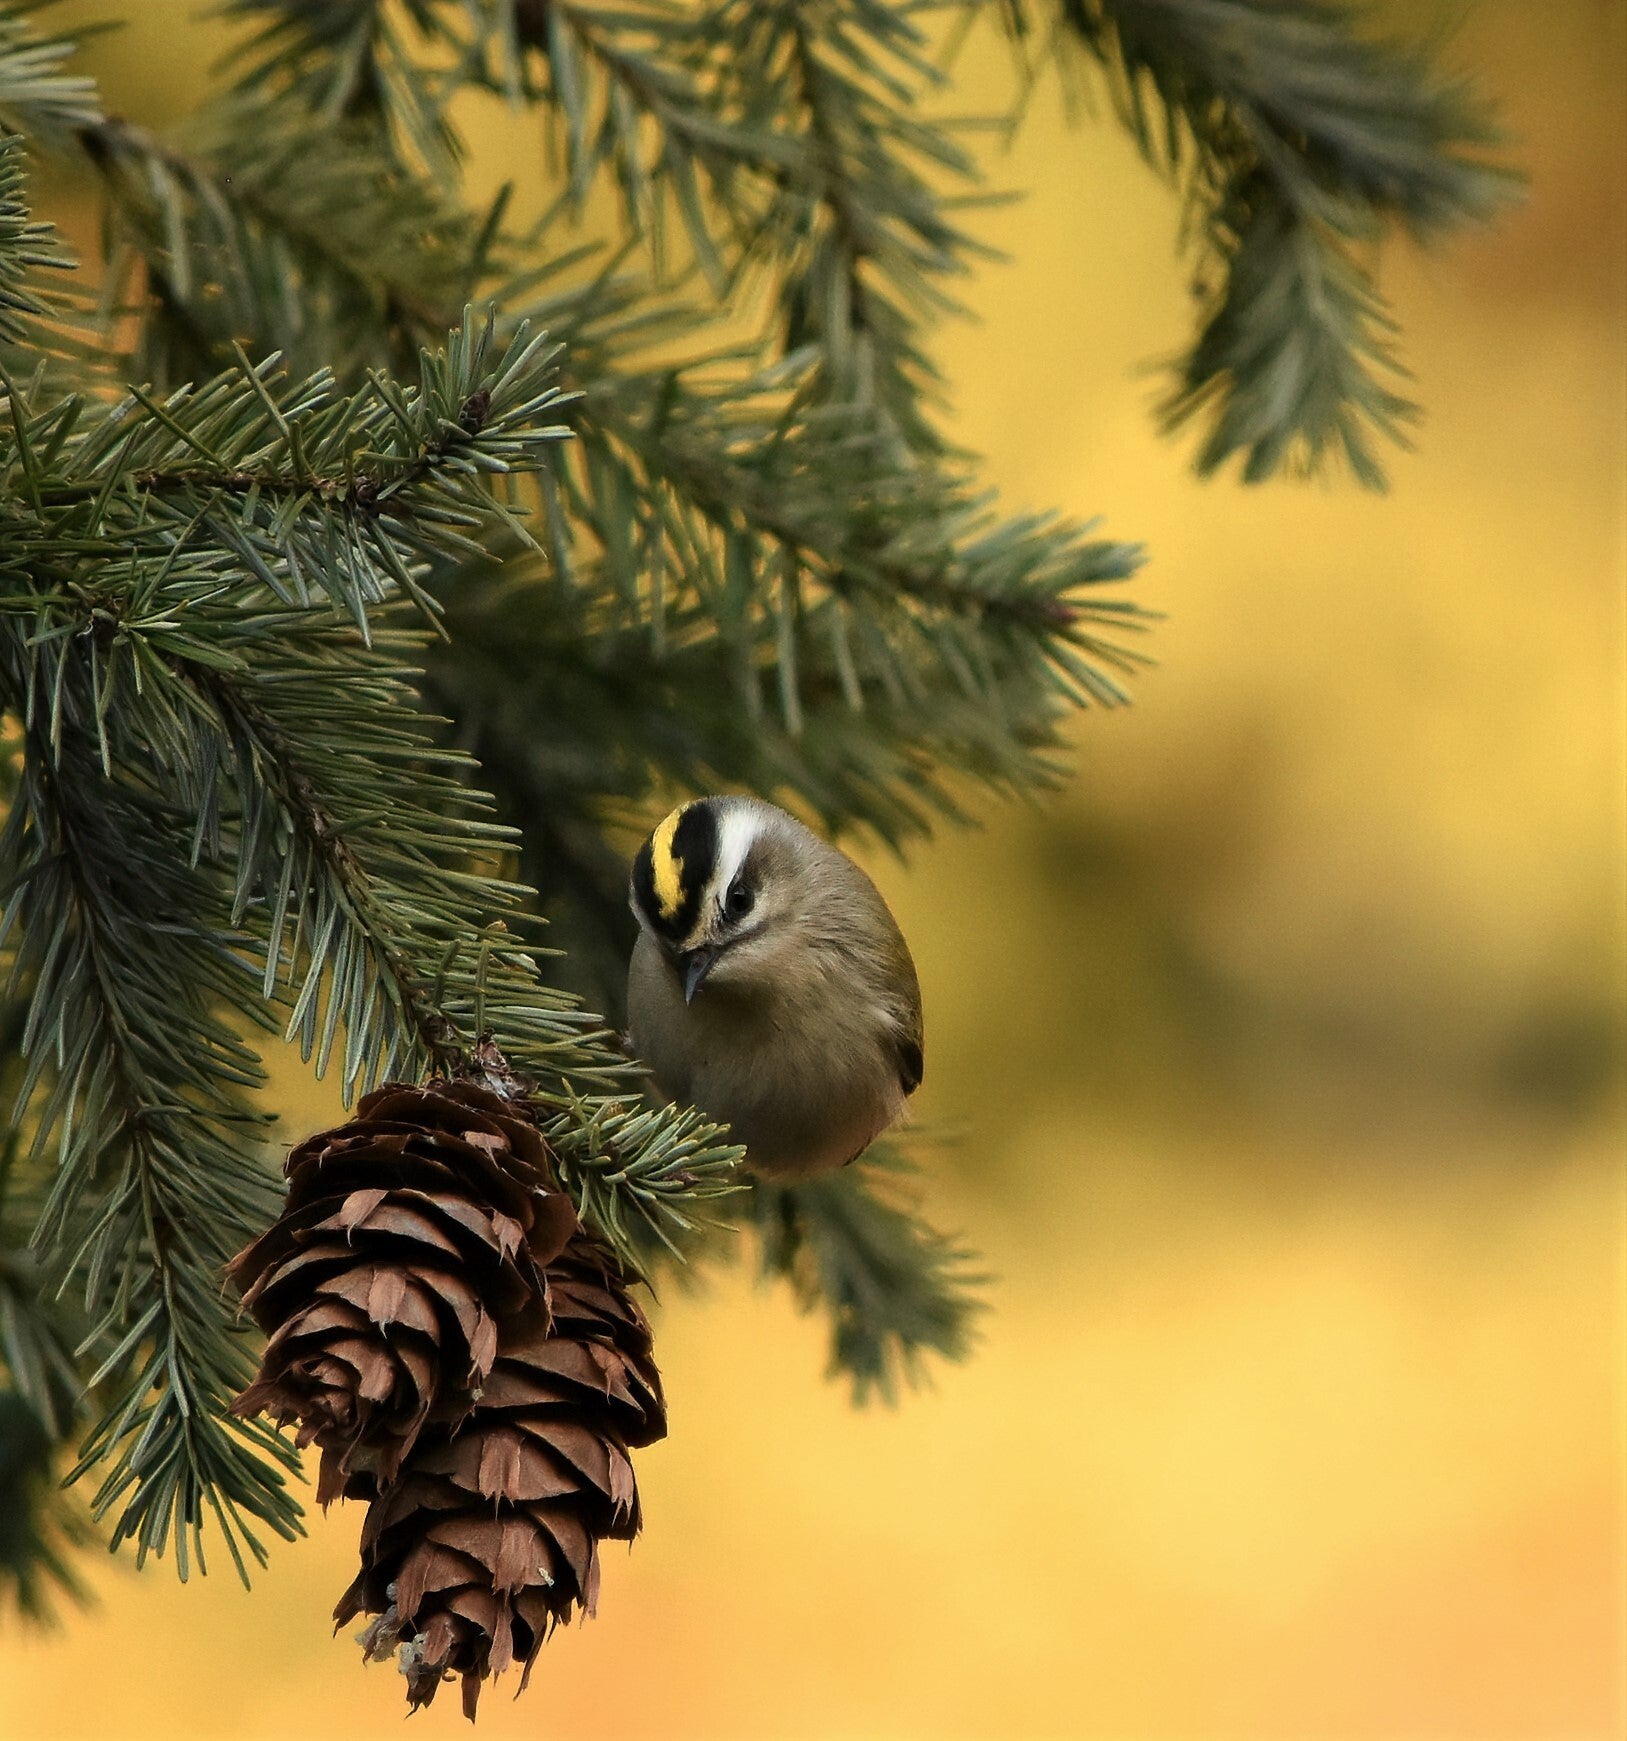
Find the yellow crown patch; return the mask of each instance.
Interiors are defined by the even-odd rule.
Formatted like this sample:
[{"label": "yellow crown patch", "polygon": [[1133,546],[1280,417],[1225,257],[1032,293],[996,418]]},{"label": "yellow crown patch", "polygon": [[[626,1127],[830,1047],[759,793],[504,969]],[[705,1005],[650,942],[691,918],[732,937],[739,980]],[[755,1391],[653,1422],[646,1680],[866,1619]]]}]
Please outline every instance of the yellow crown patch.
[{"label": "yellow crown patch", "polygon": [[685,804],[672,811],[657,827],[651,840],[651,871],[654,890],[663,918],[670,920],[676,917],[682,902],[682,875],[684,860],[673,852],[673,842],[679,824],[689,805]]}]

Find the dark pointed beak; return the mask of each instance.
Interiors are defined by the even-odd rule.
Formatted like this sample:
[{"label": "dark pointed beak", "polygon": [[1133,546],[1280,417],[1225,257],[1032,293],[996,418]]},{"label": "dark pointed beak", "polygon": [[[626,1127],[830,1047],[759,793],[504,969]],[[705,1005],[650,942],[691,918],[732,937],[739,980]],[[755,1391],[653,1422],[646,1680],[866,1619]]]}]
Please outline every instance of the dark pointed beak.
[{"label": "dark pointed beak", "polygon": [[684,952],[677,957],[677,965],[686,1004],[690,1004],[714,965],[719,952],[712,948],[701,947]]}]

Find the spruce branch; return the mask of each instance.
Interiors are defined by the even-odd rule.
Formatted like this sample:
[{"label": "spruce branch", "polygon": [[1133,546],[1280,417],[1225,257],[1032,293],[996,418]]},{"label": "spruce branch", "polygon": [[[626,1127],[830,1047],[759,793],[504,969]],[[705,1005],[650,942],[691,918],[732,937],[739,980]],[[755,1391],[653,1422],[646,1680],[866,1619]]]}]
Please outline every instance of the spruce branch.
[{"label": "spruce branch", "polygon": [[[787,370],[773,377],[696,391],[671,374],[657,381],[626,380],[614,393],[588,393],[577,426],[581,440],[562,460],[611,442],[645,479],[691,508],[715,538],[740,533],[774,546],[827,580],[832,590],[854,605],[889,600],[1061,632],[1089,622],[1131,623],[1141,614],[1126,604],[1071,598],[1076,589],[1128,578],[1139,560],[1135,547],[1084,538],[1077,528],[1040,519],[999,522],[957,472],[898,457],[864,428],[837,414],[799,416],[796,397],[784,396]],[[834,486],[847,492],[841,513],[834,511],[827,492]],[[582,515],[598,531],[607,524],[603,510]],[[1115,656],[1093,645],[1109,665]]]},{"label": "spruce branch", "polygon": [[985,1277],[973,1271],[971,1253],[921,1220],[913,1207],[897,1202],[899,1183],[912,1170],[894,1145],[874,1145],[862,1162],[827,1177],[792,1185],[757,1180],[752,1187],[749,1208],[758,1236],[761,1274],[786,1280],[804,1311],[826,1310],[831,1319],[830,1375],[848,1378],[856,1401],[896,1401],[903,1386],[922,1384],[928,1373],[928,1356],[963,1361],[973,1344]]},{"label": "spruce branch", "polygon": [[[427,605],[412,568],[428,550],[478,549],[470,534],[508,519],[482,480],[537,464],[540,451],[567,433],[552,417],[567,397],[554,383],[554,346],[522,325],[501,349],[494,349],[492,323],[469,309],[444,351],[421,357],[419,385],[401,388],[379,373],[354,393],[339,392],[327,371],[293,384],[280,380],[276,356],[252,366],[240,351],[237,369],[160,398],[138,387],[111,408],[60,402],[39,407],[11,386],[12,442],[0,441],[0,479],[16,478],[35,507],[38,526],[16,534],[44,544],[72,535],[99,539],[112,553],[139,541],[156,548],[198,522],[277,597],[302,606],[325,594],[365,630],[369,610],[400,591]],[[46,441],[54,448],[49,472],[40,456]]]},{"label": "spruce branch", "polygon": [[1398,225],[1423,242],[1493,215],[1509,201],[1517,180],[1488,156],[1503,139],[1490,106],[1463,80],[1447,76],[1431,51],[1371,36],[1361,10],[1327,0],[1057,0],[1046,6],[1002,0],[1002,13],[1021,39],[1034,40],[1037,19],[1052,16],[1044,38],[1083,53],[1104,73],[1117,111],[1148,159],[1182,185],[1204,253],[1198,340],[1180,364],[1163,412],[1170,427],[1208,420],[1197,467],[1208,474],[1240,454],[1244,479],[1258,482],[1283,469],[1312,470],[1340,454],[1367,487],[1383,487],[1374,436],[1398,443],[1417,409],[1402,395],[1391,322],[1369,264],[1375,245]]},{"label": "spruce branch", "polygon": [[222,70],[236,73],[235,91],[257,99],[270,90],[327,122],[352,121],[380,125],[394,141],[398,153],[414,155],[444,181],[455,177],[462,145],[445,111],[447,78],[422,62],[420,48],[446,38],[445,0],[353,0],[338,6],[327,0],[225,0],[220,13],[251,27],[227,59]]},{"label": "spruce branch", "polygon": [[772,623],[771,641],[783,648],[787,615],[769,587],[743,584],[745,574],[777,578],[791,567],[795,585],[830,591],[856,619],[893,610],[1027,632],[1051,648],[1080,689],[1109,705],[1125,698],[1109,673],[1132,671],[1140,662],[1119,638],[1148,620],[1134,605],[1096,590],[1135,573],[1141,551],[1049,517],[1000,519],[960,466],[901,451],[858,407],[817,405],[810,355],[752,368],[757,357],[718,356],[681,367],[650,365],[647,352],[685,327],[683,308],[647,300],[636,277],[610,277],[534,302],[532,318],[547,320],[566,346],[565,377],[580,393],[569,414],[576,440],[553,451],[543,481],[547,556],[567,587],[602,602],[607,619],[624,628],[648,616],[657,647],[686,639],[685,611],[696,610],[736,637],[751,623]]},{"label": "spruce branch", "polygon": [[109,279],[143,308],[131,372],[167,385],[214,373],[230,360],[232,342],[245,339],[256,352],[277,351],[304,373],[326,367],[347,384],[374,368],[411,366],[421,343],[455,325],[458,307],[478,294],[487,268],[483,251],[491,225],[468,216],[435,185],[402,166],[366,126],[248,97],[214,107],[175,142],[117,118],[80,127],[71,144],[97,171],[110,218]]},{"label": "spruce branch", "polygon": [[1226,160],[1229,172],[1249,153],[1298,205],[1314,210],[1319,192],[1400,219],[1422,238],[1492,215],[1507,196],[1509,176],[1483,157],[1504,137],[1488,106],[1465,81],[1445,74],[1434,53],[1422,47],[1375,38],[1362,8],[1332,0],[1059,0],[1060,19],[1071,36],[1110,69],[1121,111],[1143,151],[1175,170],[1189,154]]},{"label": "spruce branch", "polygon": [[73,263],[58,246],[51,226],[33,221],[25,204],[23,142],[18,135],[0,133],[0,345],[21,345],[37,322],[49,317],[51,310],[33,281],[40,270],[63,270]]},{"label": "spruce branch", "polygon": [[[0,1147],[0,1617],[9,1606],[25,1623],[50,1626],[62,1604],[85,1605],[90,1597],[73,1564],[78,1550],[89,1546],[94,1537],[79,1502],[60,1491],[60,1473],[84,1408],[81,1363],[75,1354],[86,1329],[72,1302],[54,1298],[47,1271],[28,1244],[35,1206],[24,1188],[19,1132],[13,1128]],[[11,1075],[27,1012],[24,1004],[14,998],[0,1005],[0,1069]]]},{"label": "spruce branch", "polygon": [[108,375],[100,349],[102,330],[70,274],[76,262],[51,225],[32,218],[27,199],[27,154],[23,138],[0,127],[0,373],[21,372],[61,391],[97,387]]},{"label": "spruce branch", "polygon": [[[631,374],[626,340],[647,344],[652,332],[686,325],[683,313],[631,303],[613,286],[608,317],[598,304],[602,278],[575,296],[578,311],[592,307],[591,332],[556,298],[542,305],[565,316],[573,349],[572,378],[587,383],[617,382],[612,392],[588,388],[590,401],[571,416],[587,458],[553,469],[581,476],[557,478],[578,518],[625,558],[642,561],[651,555],[651,528],[629,538],[624,525],[627,505],[664,488],[693,522],[674,538],[659,556],[681,575],[687,566],[721,573],[720,547],[734,539],[736,558],[789,564],[796,574],[833,575],[846,595],[867,584],[871,592],[908,592],[963,611],[1022,616],[1060,633],[1050,668],[1076,689],[1111,703],[1123,697],[1109,670],[1135,663],[1090,627],[1111,627],[1135,614],[1116,602],[1062,602],[1055,589],[986,587],[977,572],[951,573],[952,562],[934,553],[924,562],[896,561],[886,528],[862,527],[844,550],[830,550],[830,502],[858,480],[866,500],[897,494],[889,514],[907,535],[933,514],[956,517],[980,556],[1009,551],[1008,569],[1055,569],[1066,537],[1038,540],[976,524],[977,506],[952,484],[887,457],[851,411],[844,427],[805,410],[825,393],[806,364],[781,377],[766,395],[758,379],[737,377],[706,393],[676,394],[672,377]],[[881,660],[889,689],[901,687],[885,635],[868,626],[860,653],[838,652],[845,670]],[[1095,545],[1102,572],[1123,576],[1133,560],[1124,546]],[[773,633],[783,648],[795,633],[795,614],[780,608]],[[810,509],[798,519],[781,501],[791,478]],[[1091,583],[1101,574],[1076,560],[1063,563],[1076,582]],[[556,525],[552,552],[568,563],[569,527]],[[840,612],[827,613],[830,637],[853,639]],[[795,685],[779,684],[793,715],[800,709]],[[613,499],[595,504],[589,494],[601,482],[613,489]],[[620,571],[611,578],[622,591],[638,579]],[[962,670],[972,669],[959,649],[946,655]],[[775,12],[774,30],[801,28]],[[706,588],[713,598],[728,596],[726,581]],[[764,444],[761,461],[750,456],[752,442]],[[748,541],[742,551],[736,533],[743,524]],[[422,322],[434,311],[418,309],[413,319]]]},{"label": "spruce branch", "polygon": [[797,159],[801,148],[755,112],[729,113],[719,75],[720,35],[716,12],[693,16],[673,7],[611,8],[564,0],[473,0],[463,72],[515,102],[546,105],[569,197],[579,210],[589,190],[604,175],[613,179],[629,231],[650,243],[658,277],[665,276],[668,226],[675,218],[717,292],[729,284],[730,262],[759,226],[763,185]]},{"label": "spruce branch", "polygon": [[[465,7],[414,7],[412,20],[456,57],[455,68],[436,86],[402,54],[378,47],[379,7],[352,8],[343,19],[297,0],[244,0],[238,12],[275,18],[248,46],[240,90],[284,89],[325,121],[340,113],[440,104],[441,126],[451,92],[470,82],[541,110],[551,127],[566,203],[580,213],[589,190],[604,176],[617,188],[626,233],[648,240],[658,280],[668,273],[666,232],[675,220],[718,305],[749,299],[755,279],[766,283],[773,352],[817,355],[817,377],[808,387],[824,400],[860,408],[912,447],[935,453],[944,445],[921,409],[937,378],[920,336],[925,323],[956,307],[944,284],[988,252],[951,215],[976,195],[973,163],[950,129],[921,117],[922,97],[944,85],[912,9],[865,0],[735,0],[694,13],[658,4],[616,9],[569,0],[467,0]],[[372,84],[398,95],[364,104],[360,93]]]},{"label": "spruce branch", "polygon": [[13,1],[0,8],[0,129],[51,143],[63,143],[78,129],[100,123],[103,111],[94,81],[84,75],[67,74],[63,69],[79,46],[72,37],[47,35],[35,29],[29,15],[39,9],[19,6]]},{"label": "spruce branch", "polygon": [[[205,874],[188,869],[173,817],[133,770],[106,778],[77,741],[27,726],[23,767],[0,845],[7,901],[3,929],[15,935],[15,969],[31,986],[22,1050],[30,1065],[19,1099],[33,1110],[36,1150],[55,1145],[54,1180],[35,1237],[60,1253],[63,1278],[82,1289],[95,1340],[113,1345],[96,1376],[109,1384],[109,1405],[83,1445],[79,1470],[111,1462],[92,1503],[97,1516],[113,1512],[112,1544],[134,1539],[139,1560],[173,1543],[179,1571],[201,1559],[205,1510],[212,1510],[241,1573],[245,1552],[265,1558],[251,1519],[291,1538],[299,1516],[277,1464],[293,1467],[292,1451],[253,1423],[228,1423],[223,1410],[250,1368],[220,1305],[219,1273],[234,1244],[274,1210],[275,1191],[254,1158],[262,1121],[245,1096],[261,1077],[256,1057],[218,1012],[241,1004],[245,974],[222,943],[218,894]],[[25,691],[28,648],[12,632],[4,640],[4,689],[14,709]]]},{"label": "spruce branch", "polygon": [[722,9],[731,26],[728,78],[734,101],[741,107],[774,105],[778,131],[806,143],[803,153],[778,176],[752,255],[770,277],[782,353],[815,357],[815,376],[803,390],[813,402],[856,407],[907,448],[936,455],[945,445],[927,413],[939,394],[939,378],[921,337],[926,324],[959,308],[945,283],[993,255],[951,215],[977,200],[974,161],[946,126],[923,117],[923,103],[945,85],[913,8],[862,0],[739,0]]},{"label": "spruce branch", "polygon": [[[32,1412],[49,1440],[57,1444],[67,1439],[83,1406],[82,1375],[76,1349],[84,1342],[88,1326],[71,1301],[53,1298],[50,1273],[29,1243],[39,1210],[22,1150],[22,1133],[14,1125],[0,1140],[0,1375]],[[28,1011],[26,999],[13,995],[0,1005],[0,1068],[5,1070],[9,1097],[15,1100],[21,1047]],[[16,979],[14,958],[7,958],[8,979]]]},{"label": "spruce branch", "polygon": [[76,1557],[95,1540],[77,1504],[57,1486],[60,1447],[37,1412],[16,1389],[0,1388],[0,1619],[11,1609],[25,1624],[47,1629],[57,1620],[63,1603],[82,1608],[90,1603],[89,1593],[75,1566]]},{"label": "spruce branch", "polygon": [[684,228],[693,252],[722,281],[721,251],[736,246],[747,229],[730,209],[740,192],[737,174],[784,162],[796,148],[763,128],[733,124],[723,116],[708,64],[716,56],[716,32],[672,6],[602,7],[566,0],[413,0],[404,13],[423,44],[448,65],[427,66],[393,23],[392,9],[379,3],[339,9],[315,0],[229,0],[226,11],[259,25],[231,59],[240,95],[277,93],[322,118],[369,119],[396,158],[448,181],[464,149],[449,105],[459,90],[472,86],[544,112],[569,202],[579,212],[591,186],[606,177],[616,189],[628,229],[647,238],[657,261],[665,261],[665,232],[674,220]]},{"label": "spruce branch", "polygon": [[667,1255],[685,1258],[695,1247],[699,1233],[722,1224],[709,1214],[712,1202],[732,1198],[746,1187],[739,1171],[740,1150],[726,1131],[689,1108],[654,1107],[612,1097],[580,1098],[565,1088],[534,1087],[529,1098],[557,1158],[562,1180],[579,1206],[579,1214],[642,1272]]},{"label": "spruce branch", "polygon": [[1198,450],[1197,469],[1208,475],[1240,453],[1244,481],[1261,482],[1285,467],[1314,470],[1329,454],[1341,455],[1361,484],[1382,490],[1386,475],[1374,449],[1375,436],[1404,448],[1419,408],[1396,388],[1406,375],[1396,347],[1396,325],[1368,272],[1337,231],[1319,231],[1286,204],[1268,177],[1254,172],[1228,187],[1210,219],[1211,234],[1227,257],[1225,285],[1206,300],[1201,330],[1161,408],[1169,428],[1207,419],[1208,427]]}]

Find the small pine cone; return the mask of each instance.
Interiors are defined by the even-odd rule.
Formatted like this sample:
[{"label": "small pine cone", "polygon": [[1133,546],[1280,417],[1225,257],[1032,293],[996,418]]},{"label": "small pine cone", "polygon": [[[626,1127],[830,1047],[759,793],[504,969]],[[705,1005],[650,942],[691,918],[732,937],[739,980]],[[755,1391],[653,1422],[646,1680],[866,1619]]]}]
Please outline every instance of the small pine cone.
[{"label": "small pine cone", "polygon": [[599,1540],[632,1539],[640,1525],[639,1501],[628,1451],[664,1436],[665,1409],[647,1321],[627,1290],[627,1279],[609,1253],[580,1232],[546,1270],[547,1296],[502,1325],[497,1359],[472,1411],[459,1422],[433,1425],[416,1443],[393,1485],[373,1499],[362,1533],[362,1570],[334,1611],[338,1625],[366,1612],[378,1616],[361,1636],[366,1656],[376,1660],[398,1649],[412,1708],[430,1703],[444,1678],[461,1675],[464,1713],[472,1719],[484,1681],[519,1661],[522,1692],[537,1654],[553,1626],[596,1607]]},{"label": "small pine cone", "polygon": [[298,1422],[298,1444],[320,1446],[319,1501],[388,1483],[428,1422],[466,1414],[497,1355],[498,1321],[543,1305],[542,1267],[557,1259],[579,1226],[573,1207],[554,1181],[547,1146],[535,1125],[496,1094],[466,1081],[423,1086],[389,1085],[363,1098],[352,1121],[299,1143],[287,1160],[288,1196],[280,1220],[233,1261],[231,1273],[268,1340],[257,1379],[233,1404],[244,1417],[264,1410],[281,1423]]}]

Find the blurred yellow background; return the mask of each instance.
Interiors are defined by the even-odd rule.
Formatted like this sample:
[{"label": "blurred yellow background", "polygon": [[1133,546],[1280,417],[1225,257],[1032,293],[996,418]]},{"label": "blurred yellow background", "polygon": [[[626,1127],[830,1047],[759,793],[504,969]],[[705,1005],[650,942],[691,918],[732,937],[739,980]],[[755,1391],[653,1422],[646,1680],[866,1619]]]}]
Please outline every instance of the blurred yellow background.
[{"label": "blurred yellow background", "polygon": [[[971,282],[976,320],[941,335],[956,424],[1013,506],[1064,506],[1152,546],[1139,596],[1167,613],[1133,711],[1081,720],[1075,782],[1042,811],[979,807],[986,828],[875,869],[917,948],[932,1035],[923,1116],[962,1133],[934,1162],[933,1209],[979,1244],[998,1277],[980,1353],[895,1412],[856,1413],[821,1379],[822,1329],[739,1278],[663,1303],[657,1328],[672,1404],[670,1441],[641,1455],[648,1533],[607,1565],[601,1618],[549,1644],[523,1702],[487,1695],[480,1733],[605,1741],[1043,1741],[1054,1737],[1605,1738],[1627,1733],[1623,1089],[1624,576],[1627,572],[1626,10],[1615,0],[1481,0],[1454,53],[1502,96],[1532,188],[1523,210],[1433,257],[1396,249],[1384,267],[1428,418],[1384,499],[1349,486],[1199,484],[1152,426],[1146,359],[1173,352],[1191,325],[1172,201],[1105,118],[1070,132],[1049,94],[990,176],[1029,197],[978,222],[1012,257]],[[225,1568],[183,1590],[170,1569],[99,1568],[97,1608],[52,1637],[0,1636],[0,1737],[279,1741],[400,1734],[403,1688],[325,1620],[350,1574],[359,1513],[341,1506],[244,1594]],[[213,48],[184,3],[125,0],[132,30],[98,54],[114,102],[153,116]],[[290,1131],[321,1118],[330,1101],[289,1073]],[[964,62],[964,107],[1002,100],[994,67]],[[452,1696],[415,1721],[413,1734],[462,1732]]]}]

